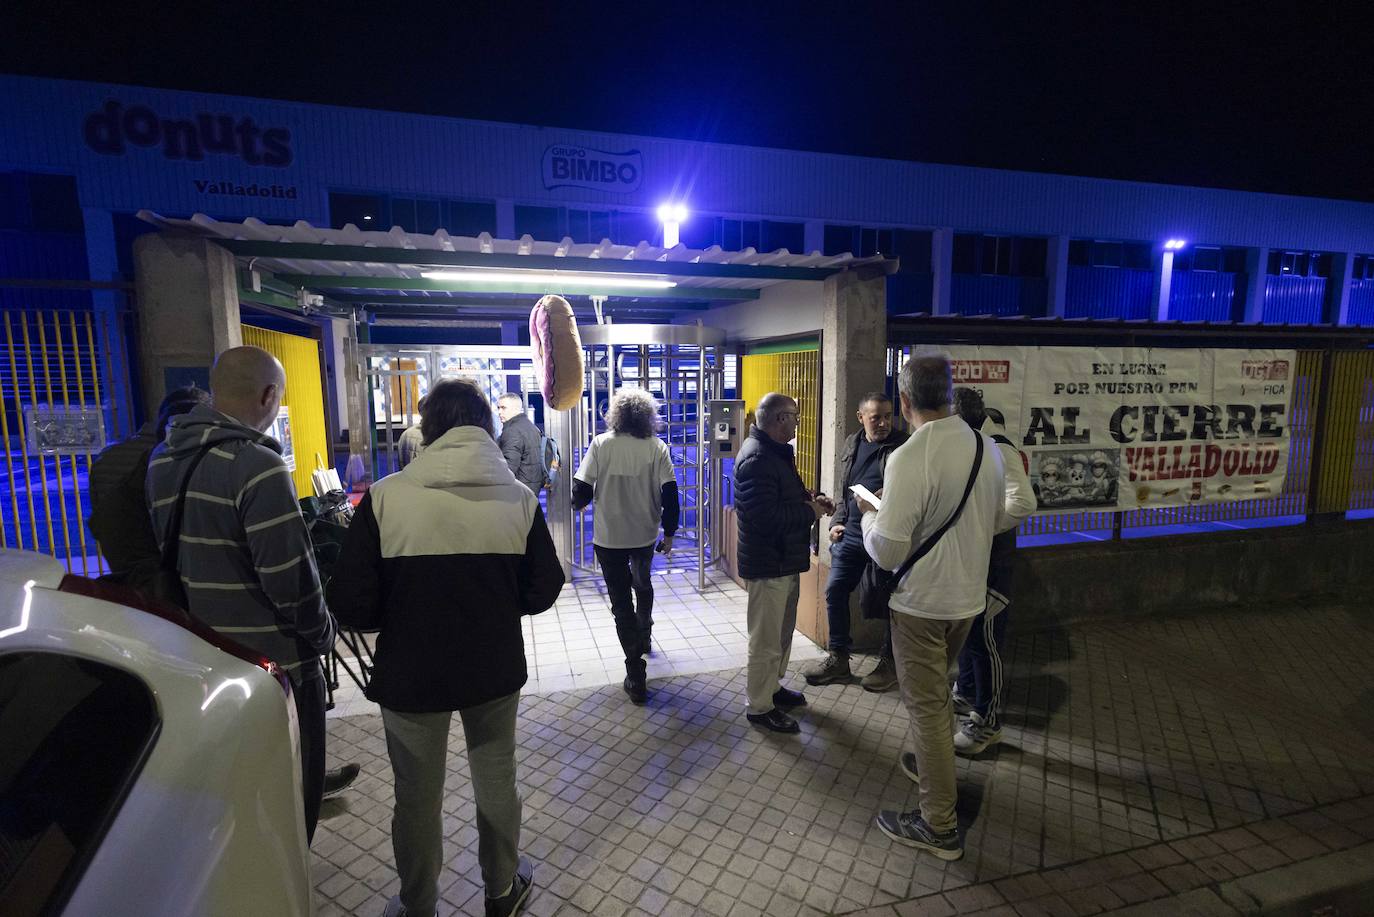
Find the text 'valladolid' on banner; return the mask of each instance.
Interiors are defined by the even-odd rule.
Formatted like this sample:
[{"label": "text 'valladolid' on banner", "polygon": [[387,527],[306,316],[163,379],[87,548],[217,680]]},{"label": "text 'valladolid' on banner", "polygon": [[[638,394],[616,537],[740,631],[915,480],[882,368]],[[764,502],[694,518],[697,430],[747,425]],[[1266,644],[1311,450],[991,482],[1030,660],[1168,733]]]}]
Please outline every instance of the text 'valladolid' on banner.
[{"label": "text 'valladolid' on banner", "polygon": [[955,383],[981,390],[990,414],[1005,422],[1009,436],[1024,453],[1041,512],[1119,510],[1247,500],[1273,496],[1282,491],[1290,447],[1289,417],[1296,353],[1288,350],[1202,350],[1194,349],[950,346]]}]

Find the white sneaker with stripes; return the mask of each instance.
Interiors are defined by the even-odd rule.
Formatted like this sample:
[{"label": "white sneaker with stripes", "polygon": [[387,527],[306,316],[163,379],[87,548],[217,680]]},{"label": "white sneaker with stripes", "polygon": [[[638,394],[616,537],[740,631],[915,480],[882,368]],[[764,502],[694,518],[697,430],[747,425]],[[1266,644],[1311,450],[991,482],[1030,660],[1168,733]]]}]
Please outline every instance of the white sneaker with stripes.
[{"label": "white sneaker with stripes", "polygon": [[1002,734],[1000,726],[989,726],[977,712],[971,712],[968,720],[964,721],[958,731],[954,734],[953,741],[955,752],[960,755],[971,756],[978,754],[1000,741]]}]

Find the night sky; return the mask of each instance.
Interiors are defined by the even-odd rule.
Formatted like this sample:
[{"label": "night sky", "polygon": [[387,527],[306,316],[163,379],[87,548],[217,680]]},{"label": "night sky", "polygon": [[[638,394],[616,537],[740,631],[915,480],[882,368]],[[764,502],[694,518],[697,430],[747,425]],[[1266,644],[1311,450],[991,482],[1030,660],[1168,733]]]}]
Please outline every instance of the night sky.
[{"label": "night sky", "polygon": [[1209,3],[829,3],[510,3],[506,4],[74,3],[23,1],[8,5],[0,41],[0,71],[732,143],[1374,201],[1374,31],[1356,15],[1359,5]]}]

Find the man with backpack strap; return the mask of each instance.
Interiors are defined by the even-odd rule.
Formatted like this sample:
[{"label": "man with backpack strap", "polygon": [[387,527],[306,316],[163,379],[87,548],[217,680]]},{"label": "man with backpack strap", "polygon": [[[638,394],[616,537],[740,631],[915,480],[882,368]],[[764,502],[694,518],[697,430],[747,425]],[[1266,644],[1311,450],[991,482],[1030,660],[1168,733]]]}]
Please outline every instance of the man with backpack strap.
[{"label": "man with backpack strap", "polygon": [[497,400],[497,411],[502,423],[498,444],[510,469],[518,481],[537,494],[547,481],[542,437],[538,429],[526,414],[524,400],[519,394],[508,392]]},{"label": "man with backpack strap", "polygon": [[919,808],[911,812],[881,811],[877,818],[877,827],[893,840],[928,852],[943,860],[957,860],[964,854],[954,811],[957,797],[949,674],[975,617],[985,608],[988,561],[992,538],[1005,519],[1003,459],[993,444],[951,413],[952,379],[950,361],[942,356],[913,356],[898,377],[902,411],[912,430],[911,438],[888,458],[880,509],[860,498],[864,547],[880,568],[900,573],[890,600],[893,646],[902,699],[911,718],[913,750],[901,754],[900,767],[920,787]]},{"label": "man with backpack strap", "polygon": [[1005,465],[1005,509],[1010,527],[999,531],[993,539],[988,573],[986,609],[976,617],[959,659],[959,676],[952,690],[952,703],[956,714],[967,717],[953,738],[956,754],[970,756],[978,754],[1001,739],[1000,713],[1003,688],[1003,669],[1000,650],[1004,644],[1008,610],[1011,601],[1012,563],[1016,545],[1016,527],[1036,510],[1036,501],[1021,454],[1006,435],[1000,414],[985,408],[982,395],[973,388],[954,388],[954,410],[973,429],[989,436],[1002,454]]},{"label": "man with backpack strap", "polygon": [[[325,604],[311,544],[279,442],[265,434],[276,418],[286,384],[284,368],[269,352],[253,346],[226,349],[217,359],[210,373],[212,405],[202,404],[175,418],[150,460],[146,486],[154,533],[176,546],[176,567],[188,601],[187,610],[201,621],[277,663],[289,675],[298,718],[307,839],[313,838],[324,790],[325,688],[320,656],[332,651],[337,625]],[[177,540],[169,540],[175,522],[181,522]],[[184,505],[184,517],[176,519],[177,504]]]}]

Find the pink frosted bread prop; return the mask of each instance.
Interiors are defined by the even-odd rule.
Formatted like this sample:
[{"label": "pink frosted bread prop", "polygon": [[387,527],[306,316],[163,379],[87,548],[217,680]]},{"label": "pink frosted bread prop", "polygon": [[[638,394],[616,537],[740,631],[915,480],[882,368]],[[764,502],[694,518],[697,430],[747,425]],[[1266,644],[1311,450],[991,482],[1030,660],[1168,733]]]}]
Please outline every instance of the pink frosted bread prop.
[{"label": "pink frosted bread prop", "polygon": [[569,410],[577,405],[583,392],[583,358],[580,338],[572,308],[563,297],[550,294],[542,297],[531,311],[529,323],[530,337],[536,370],[540,375],[543,396],[547,407],[557,411]]}]

